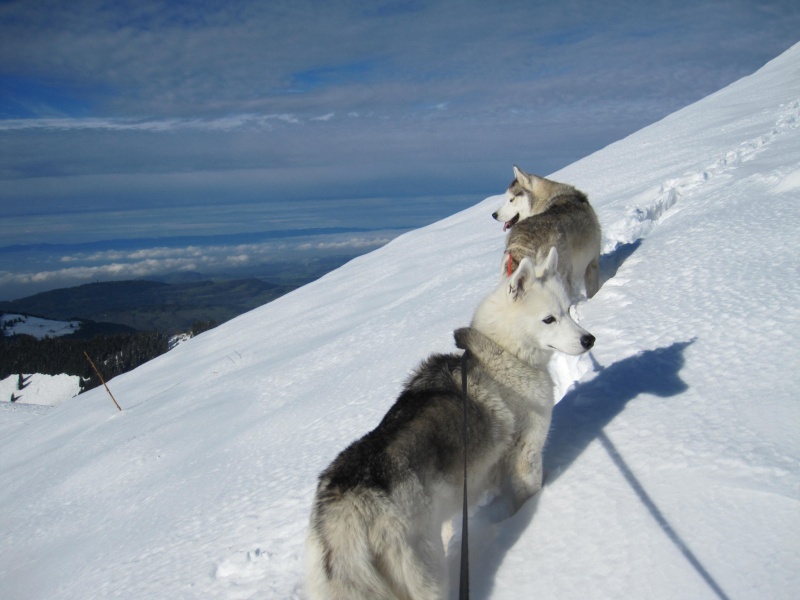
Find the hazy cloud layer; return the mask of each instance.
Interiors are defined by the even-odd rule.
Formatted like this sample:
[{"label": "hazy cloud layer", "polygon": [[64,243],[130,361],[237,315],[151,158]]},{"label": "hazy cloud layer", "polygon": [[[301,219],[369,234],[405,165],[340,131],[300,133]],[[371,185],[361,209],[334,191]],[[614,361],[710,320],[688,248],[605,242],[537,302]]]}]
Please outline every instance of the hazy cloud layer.
[{"label": "hazy cloud layer", "polygon": [[249,276],[261,266],[277,262],[285,262],[288,256],[301,261],[311,257],[339,255],[349,256],[377,248],[389,242],[397,233],[378,232],[367,234],[333,234],[293,240],[231,245],[216,245],[212,244],[180,247],[148,247],[125,250],[107,249],[87,252],[83,251],[61,254],[42,251],[37,259],[28,258],[28,267],[9,271],[8,263],[15,260],[17,256],[0,256],[0,300],[11,299],[22,295],[16,292],[33,293],[47,288],[84,283],[98,280],[147,278],[177,273],[225,273],[233,277]]}]

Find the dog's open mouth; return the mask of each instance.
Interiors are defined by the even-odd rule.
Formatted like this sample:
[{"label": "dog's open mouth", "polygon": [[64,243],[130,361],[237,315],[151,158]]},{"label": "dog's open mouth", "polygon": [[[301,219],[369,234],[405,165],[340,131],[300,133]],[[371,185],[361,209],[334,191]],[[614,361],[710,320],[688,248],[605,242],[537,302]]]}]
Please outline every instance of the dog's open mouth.
[{"label": "dog's open mouth", "polygon": [[505,222],[503,229],[504,232],[509,229],[518,222],[520,216],[518,212],[511,220]]}]

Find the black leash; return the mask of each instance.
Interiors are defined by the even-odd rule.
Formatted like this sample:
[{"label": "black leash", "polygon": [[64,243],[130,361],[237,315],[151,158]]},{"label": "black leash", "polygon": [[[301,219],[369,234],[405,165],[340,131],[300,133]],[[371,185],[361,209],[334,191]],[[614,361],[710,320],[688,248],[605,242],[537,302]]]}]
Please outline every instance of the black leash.
[{"label": "black leash", "polygon": [[464,474],[463,503],[462,530],[460,578],[459,600],[469,600],[469,569],[468,546],[468,510],[467,487],[467,414],[468,410],[467,387],[467,370],[468,350],[464,350],[461,360],[463,411]]}]

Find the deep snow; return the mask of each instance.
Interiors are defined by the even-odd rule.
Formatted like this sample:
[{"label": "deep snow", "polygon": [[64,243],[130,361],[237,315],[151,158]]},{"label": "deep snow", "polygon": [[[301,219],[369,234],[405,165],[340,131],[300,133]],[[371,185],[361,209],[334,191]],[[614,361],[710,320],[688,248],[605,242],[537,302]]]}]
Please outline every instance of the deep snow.
[{"label": "deep snow", "polygon": [[[791,599],[800,588],[800,415],[797,337],[800,332],[800,241],[800,48],[799,44],[751,76],[551,176],[587,191],[604,226],[604,285],[595,298],[576,307],[582,325],[599,338],[591,357],[554,361],[560,391],[578,379],[557,405],[546,455],[547,480],[543,491],[509,519],[492,503],[474,511],[471,549],[473,598]],[[430,352],[453,350],[451,330],[467,324],[478,301],[498,282],[504,236],[490,216],[502,200],[494,196],[448,219],[410,233],[292,293],[178,346],[175,350],[108,383],[125,410],[118,414],[101,387],[0,433],[0,586],[3,598],[304,598],[302,548],[316,475],[348,442],[375,427],[411,369]]]}]

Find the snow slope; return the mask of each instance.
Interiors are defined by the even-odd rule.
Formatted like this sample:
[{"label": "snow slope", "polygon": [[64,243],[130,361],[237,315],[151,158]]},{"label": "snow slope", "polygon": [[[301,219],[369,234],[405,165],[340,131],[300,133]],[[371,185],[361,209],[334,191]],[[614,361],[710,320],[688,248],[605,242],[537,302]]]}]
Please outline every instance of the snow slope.
[{"label": "snow slope", "polygon": [[[587,190],[605,228],[604,285],[595,298],[578,306],[581,323],[599,338],[591,358],[555,361],[560,390],[579,378],[558,403],[546,455],[547,481],[543,491],[509,519],[492,502],[474,512],[471,550],[473,599],[794,598],[800,586],[800,407],[798,234],[800,222],[800,44],[749,77],[553,175]],[[316,474],[351,440],[372,428],[392,402],[409,371],[429,352],[452,350],[451,330],[468,323],[475,305],[497,283],[504,235],[489,215],[501,202],[496,196],[443,221],[408,234],[305,287],[178,346],[175,350],[108,383],[125,412],[118,413],[101,387],[0,434],[0,590],[7,599],[171,598],[274,599],[304,598],[302,547]]]}]

